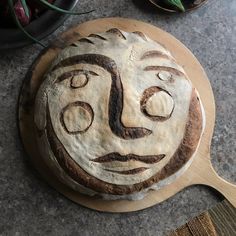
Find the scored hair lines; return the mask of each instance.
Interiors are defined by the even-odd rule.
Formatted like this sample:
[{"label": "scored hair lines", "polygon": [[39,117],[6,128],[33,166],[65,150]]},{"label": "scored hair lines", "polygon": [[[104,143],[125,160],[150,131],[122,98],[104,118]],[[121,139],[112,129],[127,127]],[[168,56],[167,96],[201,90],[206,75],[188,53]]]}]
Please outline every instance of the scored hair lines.
[{"label": "scored hair lines", "polygon": [[[92,40],[93,39],[98,39],[102,41],[109,41],[109,39],[108,39],[103,36],[102,36],[98,33],[93,33],[87,36],[88,37],[83,37],[72,43],[68,46],[74,47],[78,47],[78,44],[76,43],[83,43],[96,44],[96,41]],[[108,30],[107,29],[106,33],[110,33],[114,35],[123,39],[123,40],[127,40],[126,36],[124,35],[122,31],[116,28],[112,28]],[[140,37],[142,40],[147,41],[148,41],[146,37],[143,33],[138,31],[131,32]]]}]

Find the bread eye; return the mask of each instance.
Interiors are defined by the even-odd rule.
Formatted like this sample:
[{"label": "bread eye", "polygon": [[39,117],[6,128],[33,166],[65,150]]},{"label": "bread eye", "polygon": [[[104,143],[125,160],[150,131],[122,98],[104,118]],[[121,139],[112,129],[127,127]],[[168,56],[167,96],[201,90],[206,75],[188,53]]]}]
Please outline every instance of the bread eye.
[{"label": "bread eye", "polygon": [[72,76],[70,80],[70,84],[71,88],[75,89],[77,88],[81,88],[85,86],[86,86],[86,85],[88,82],[88,74],[81,73],[81,74],[76,75]]},{"label": "bread eye", "polygon": [[174,101],[171,95],[166,91],[158,87],[150,87],[144,91],[140,104],[141,108],[141,110],[145,116],[154,121],[163,121],[169,119],[174,109]]},{"label": "bread eye", "polygon": [[98,74],[92,71],[82,70],[75,70],[67,72],[66,72],[61,75],[56,79],[55,83],[59,83],[65,80],[69,80],[69,86],[73,89],[75,89],[85,87],[89,80],[91,76],[98,76]]},{"label": "bread eye", "polygon": [[79,101],[73,103],[71,103],[64,107],[61,113],[60,120],[63,127],[66,132],[70,134],[76,134],[85,132],[88,130],[92,123],[94,118],[94,114],[92,109],[90,105],[87,103]]},{"label": "bread eye", "polygon": [[172,77],[171,73],[164,71],[160,72],[157,74],[157,76],[158,78],[163,81],[169,81],[173,78]]}]

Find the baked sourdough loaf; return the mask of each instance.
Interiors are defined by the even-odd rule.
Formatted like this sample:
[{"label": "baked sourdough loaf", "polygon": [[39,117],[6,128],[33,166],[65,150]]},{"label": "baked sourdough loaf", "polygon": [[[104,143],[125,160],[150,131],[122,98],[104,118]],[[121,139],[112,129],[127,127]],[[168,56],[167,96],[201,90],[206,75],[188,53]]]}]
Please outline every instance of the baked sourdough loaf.
[{"label": "baked sourdough loaf", "polygon": [[157,189],[172,182],[186,170],[192,161],[200,140],[204,124],[204,114],[198,94],[187,77],[182,67],[175,61],[170,52],[158,43],[150,39],[140,32],[127,33],[117,29],[111,29],[106,32],[97,34],[92,34],[75,42],[61,51],[53,63],[38,90],[35,101],[34,119],[38,146],[42,157],[51,170],[63,183],[79,192],[90,195],[99,195],[106,199],[141,199],[149,189]]}]

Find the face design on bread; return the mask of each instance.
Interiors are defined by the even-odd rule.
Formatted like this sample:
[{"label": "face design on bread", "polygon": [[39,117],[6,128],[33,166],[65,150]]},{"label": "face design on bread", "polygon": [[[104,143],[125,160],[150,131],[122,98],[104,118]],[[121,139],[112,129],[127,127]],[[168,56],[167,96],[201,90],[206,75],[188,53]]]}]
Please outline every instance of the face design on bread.
[{"label": "face design on bread", "polygon": [[[171,175],[185,165],[195,151],[202,130],[201,113],[198,98],[183,70],[165,48],[138,32],[126,33],[116,29],[112,29],[102,34],[93,34],[74,43],[63,51],[55,61],[49,73],[39,89],[36,99],[35,120],[36,125],[42,136],[47,139],[48,147],[63,170],[76,182],[96,190],[96,186],[100,186],[99,191],[117,194],[130,193],[140,188],[141,184],[155,183]],[[198,118],[196,123],[192,122],[193,117]]]}]

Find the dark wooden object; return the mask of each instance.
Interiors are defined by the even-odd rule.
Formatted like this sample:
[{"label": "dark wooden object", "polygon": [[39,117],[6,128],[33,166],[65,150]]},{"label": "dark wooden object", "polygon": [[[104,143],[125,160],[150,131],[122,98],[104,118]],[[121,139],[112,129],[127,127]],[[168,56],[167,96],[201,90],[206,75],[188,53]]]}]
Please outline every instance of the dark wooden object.
[{"label": "dark wooden object", "polygon": [[226,200],[223,201],[211,209],[190,220],[189,222],[175,230],[169,233],[168,236],[224,236],[236,236],[236,209]]}]

